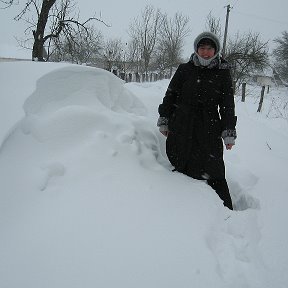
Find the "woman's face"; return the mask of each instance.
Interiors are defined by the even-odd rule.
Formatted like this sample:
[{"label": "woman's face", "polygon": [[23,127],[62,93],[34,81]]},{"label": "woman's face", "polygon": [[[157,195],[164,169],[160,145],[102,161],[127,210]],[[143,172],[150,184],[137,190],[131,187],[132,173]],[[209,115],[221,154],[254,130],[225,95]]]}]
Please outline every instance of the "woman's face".
[{"label": "woman's face", "polygon": [[209,59],[215,55],[215,50],[212,46],[208,45],[200,45],[197,51],[198,55],[203,58],[205,59]]}]

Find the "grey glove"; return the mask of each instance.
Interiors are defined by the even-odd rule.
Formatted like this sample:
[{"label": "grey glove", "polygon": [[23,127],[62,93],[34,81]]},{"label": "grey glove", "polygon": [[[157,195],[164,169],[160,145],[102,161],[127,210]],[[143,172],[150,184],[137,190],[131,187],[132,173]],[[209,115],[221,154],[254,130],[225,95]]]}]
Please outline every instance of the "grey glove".
[{"label": "grey glove", "polygon": [[235,140],[237,137],[237,135],[236,130],[227,129],[222,132],[221,136],[223,140],[225,145],[226,145],[230,144],[235,145]]},{"label": "grey glove", "polygon": [[235,145],[235,138],[231,137],[226,137],[224,138],[223,138],[225,146],[226,145],[231,144],[231,145]]},{"label": "grey glove", "polygon": [[159,130],[163,135],[167,136],[169,131],[168,124],[168,118],[164,117],[159,117],[157,123],[158,128],[159,126]]},{"label": "grey glove", "polygon": [[159,125],[159,130],[161,133],[164,132],[169,132],[168,126],[166,125],[161,125],[160,127]]}]

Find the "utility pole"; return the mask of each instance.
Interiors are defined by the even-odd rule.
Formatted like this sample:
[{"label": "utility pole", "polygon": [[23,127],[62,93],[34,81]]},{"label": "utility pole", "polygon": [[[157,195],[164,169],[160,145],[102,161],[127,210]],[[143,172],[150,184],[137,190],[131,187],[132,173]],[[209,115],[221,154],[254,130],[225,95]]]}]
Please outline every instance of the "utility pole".
[{"label": "utility pole", "polygon": [[229,15],[231,7],[230,4],[225,7],[227,7],[226,18],[225,29],[223,43],[222,54],[224,58],[226,51],[226,43],[227,37],[228,27]]}]

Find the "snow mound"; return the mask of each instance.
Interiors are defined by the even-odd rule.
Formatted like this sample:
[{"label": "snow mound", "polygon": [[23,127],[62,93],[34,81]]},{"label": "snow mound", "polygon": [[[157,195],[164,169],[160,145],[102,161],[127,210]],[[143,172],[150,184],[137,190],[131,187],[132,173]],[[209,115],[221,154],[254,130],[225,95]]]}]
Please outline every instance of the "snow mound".
[{"label": "snow mound", "polygon": [[[123,86],[124,82],[112,74],[104,70],[86,67],[71,66],[57,70],[45,75],[37,81],[37,87],[33,94],[25,101],[24,106],[26,117],[21,121],[20,126],[25,135],[30,134],[38,141],[48,145],[55,144],[48,149],[53,149],[62,147],[62,150],[71,150],[77,144],[99,143],[100,139],[112,137],[106,145],[107,150],[115,139],[119,143],[129,143],[133,150],[137,150],[140,155],[144,150],[141,146],[145,146],[155,150],[157,146],[157,140],[154,134],[147,131],[147,124],[142,116],[146,114],[147,110],[143,103],[134,95]],[[151,138],[147,138],[141,140],[141,134],[150,134]],[[114,150],[111,146],[109,150]]]},{"label": "snow mound", "polygon": [[146,109],[139,99],[128,90],[124,88],[123,81],[111,73],[104,70],[88,67],[75,66],[70,66],[52,72],[44,76],[37,81],[36,91],[25,101],[24,108],[27,115],[34,114],[40,114],[52,112],[65,107],[73,105],[89,107],[93,109],[100,110],[109,109],[116,112],[127,112],[142,115],[146,115]]},{"label": "snow mound", "polygon": [[[33,166],[38,166],[42,171],[44,167],[62,167],[60,171],[67,171],[66,167],[74,163],[81,162],[84,154],[91,158],[90,164],[83,163],[88,173],[91,168],[93,172],[98,167],[111,169],[111,158],[114,166],[117,162],[120,168],[124,158],[125,163],[137,169],[137,165],[151,169],[164,169],[162,164],[170,166],[162,155],[156,130],[146,118],[147,108],[137,97],[124,86],[124,82],[114,75],[104,70],[89,67],[69,66],[51,72],[43,76],[37,81],[36,90],[26,100],[24,104],[25,116],[20,122],[4,143],[13,143],[13,139],[17,138],[18,143],[27,143],[25,156],[21,152],[19,156],[23,162],[27,161]],[[50,174],[55,174],[53,169],[39,183],[40,190],[44,190],[50,182]],[[3,145],[2,150],[7,146],[14,150],[13,145]],[[81,156],[77,157],[80,149]]]}]

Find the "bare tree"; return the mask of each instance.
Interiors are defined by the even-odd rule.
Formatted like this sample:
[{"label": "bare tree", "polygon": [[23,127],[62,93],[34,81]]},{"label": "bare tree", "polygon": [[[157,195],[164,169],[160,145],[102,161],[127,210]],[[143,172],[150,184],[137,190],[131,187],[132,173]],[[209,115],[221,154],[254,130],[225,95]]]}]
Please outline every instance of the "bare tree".
[{"label": "bare tree", "polygon": [[161,14],[159,9],[156,10],[153,6],[147,5],[143,11],[140,17],[135,18],[129,29],[129,33],[132,39],[138,44],[141,51],[141,58],[143,59],[144,69],[145,74],[148,75],[148,69],[154,50],[155,52],[155,47],[157,39],[158,31],[161,19]]},{"label": "bare tree", "polygon": [[83,63],[97,65],[101,57],[101,53],[103,48],[103,37],[101,32],[97,30],[92,26],[88,26],[85,30],[81,27],[76,30],[71,31],[69,34],[63,33],[57,38],[52,40],[54,44],[51,44],[51,51],[48,51],[48,55],[47,59],[54,61],[67,61],[72,63],[83,64]]},{"label": "bare tree", "polygon": [[[95,17],[91,17],[83,22],[79,22],[79,16],[70,16],[76,4],[71,0],[26,0],[25,6],[22,10],[14,19],[17,20],[24,20],[28,24],[27,30],[32,32],[33,38],[32,61],[45,61],[44,54],[45,52],[44,47],[52,42],[51,40],[58,38],[60,34],[64,32],[74,34],[71,32],[76,25],[77,28],[81,27],[88,34],[87,24],[89,21],[94,20],[101,21],[106,25],[103,21]],[[9,7],[14,3],[14,0],[1,0],[1,2]],[[30,13],[32,13],[33,17],[29,17]]]},{"label": "bare tree", "polygon": [[[241,84],[251,77],[251,74],[256,71],[265,69],[269,65],[268,54],[268,47],[267,42],[262,42],[260,38],[259,33],[254,33],[251,32],[241,35],[238,32],[232,40],[231,36],[226,47],[225,59],[231,64],[232,76],[234,81],[235,89],[238,89]],[[222,36],[222,30],[220,22],[220,19],[213,17],[211,13],[208,14],[206,24],[209,30],[217,35],[221,40]]]},{"label": "bare tree", "polygon": [[220,40],[222,37],[222,29],[220,21],[220,19],[213,16],[210,11],[207,17],[206,23],[207,29],[217,35],[219,38]]},{"label": "bare tree", "polygon": [[103,54],[105,65],[106,70],[111,71],[114,65],[118,70],[121,66],[122,58],[123,44],[121,40],[122,39],[109,39],[111,40],[107,40],[104,46],[103,53]]},{"label": "bare tree", "polygon": [[155,57],[154,57],[152,65],[152,70],[156,70],[161,74],[159,75],[164,75],[169,68],[170,66],[170,64],[168,52],[163,46],[159,45],[157,48]]},{"label": "bare tree", "polygon": [[282,31],[282,37],[277,37],[274,41],[277,45],[277,46],[273,51],[273,55],[275,59],[274,64],[275,67],[277,71],[282,79],[288,82],[288,32],[284,31],[283,33]]},{"label": "bare tree", "polygon": [[172,75],[173,70],[181,61],[181,55],[182,49],[184,45],[184,38],[188,35],[189,31],[188,26],[187,28],[189,22],[189,18],[185,16],[180,13],[176,13],[174,17],[170,18],[165,14],[161,23],[159,31],[160,31],[159,40],[159,44],[157,49],[158,53],[158,63],[169,68],[170,72],[170,78]]},{"label": "bare tree", "polygon": [[238,33],[233,40],[229,39],[226,52],[226,58],[232,67],[232,75],[235,85],[236,90],[244,81],[251,77],[252,73],[256,71],[261,70],[267,67],[269,63],[268,48],[267,42],[262,42],[258,33],[254,34],[250,32],[247,34],[241,35]]},{"label": "bare tree", "polygon": [[129,67],[133,69],[138,73],[140,72],[141,68],[141,60],[142,50],[137,40],[136,39],[132,39],[132,40],[128,42],[127,56],[127,60],[129,63],[130,64]]}]

